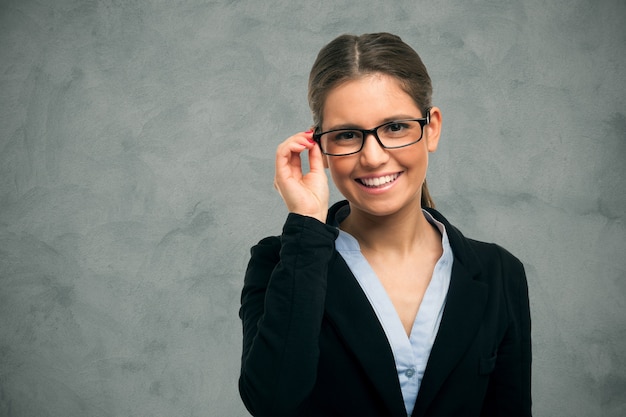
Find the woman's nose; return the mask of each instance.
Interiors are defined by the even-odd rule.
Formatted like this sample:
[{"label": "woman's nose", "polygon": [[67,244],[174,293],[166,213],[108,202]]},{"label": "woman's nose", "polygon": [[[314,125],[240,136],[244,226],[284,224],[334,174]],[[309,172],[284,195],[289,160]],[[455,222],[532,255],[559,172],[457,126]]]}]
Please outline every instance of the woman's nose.
[{"label": "woman's nose", "polygon": [[388,160],[389,156],[388,151],[384,148],[382,146],[374,135],[371,133],[364,137],[364,143],[360,153],[361,163],[364,165],[375,167],[380,165],[384,163]]}]

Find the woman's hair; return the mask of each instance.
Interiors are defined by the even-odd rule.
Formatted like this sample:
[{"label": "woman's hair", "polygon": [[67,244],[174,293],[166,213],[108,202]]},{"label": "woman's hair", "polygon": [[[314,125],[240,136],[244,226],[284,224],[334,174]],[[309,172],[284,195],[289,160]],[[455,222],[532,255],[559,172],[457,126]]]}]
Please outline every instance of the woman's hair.
[{"label": "woman's hair", "polygon": [[[412,97],[424,117],[427,110],[431,107],[432,89],[432,83],[425,66],[417,53],[397,36],[387,33],[375,33],[358,36],[345,34],[338,37],[321,49],[311,70],[309,78],[308,99],[316,129],[321,129],[324,103],[330,91],[344,82],[361,78],[368,75],[377,74],[384,74],[394,77],[406,93]],[[421,203],[422,207],[435,207],[425,181],[423,182]]]}]

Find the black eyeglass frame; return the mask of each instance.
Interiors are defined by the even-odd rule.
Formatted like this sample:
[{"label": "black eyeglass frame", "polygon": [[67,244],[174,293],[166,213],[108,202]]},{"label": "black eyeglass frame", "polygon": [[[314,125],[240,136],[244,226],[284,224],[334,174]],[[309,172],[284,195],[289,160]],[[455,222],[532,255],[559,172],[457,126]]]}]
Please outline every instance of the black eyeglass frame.
[{"label": "black eyeglass frame", "polygon": [[[384,123],[372,129],[344,128],[331,130],[313,134],[313,139],[320,147],[321,152],[325,155],[332,156],[346,156],[355,154],[361,151],[365,143],[366,138],[371,134],[383,149],[397,149],[409,146],[420,141],[423,137],[424,126],[430,123],[430,107],[426,112],[426,117],[422,118],[395,120]],[[387,146],[383,144],[379,137],[377,132],[379,128],[396,123],[405,122],[408,121],[415,121],[419,123],[421,127],[421,134],[419,138],[412,142],[397,146]],[[345,154],[326,153],[321,144],[321,137],[325,134],[347,130],[362,132],[363,137],[360,148],[358,150]]]}]

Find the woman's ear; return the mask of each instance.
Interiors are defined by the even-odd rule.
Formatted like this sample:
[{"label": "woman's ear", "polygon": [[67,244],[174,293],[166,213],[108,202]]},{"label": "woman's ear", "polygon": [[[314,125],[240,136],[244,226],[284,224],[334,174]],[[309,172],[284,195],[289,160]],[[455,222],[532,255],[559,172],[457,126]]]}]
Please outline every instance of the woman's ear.
[{"label": "woman's ear", "polygon": [[437,107],[432,107],[429,112],[430,112],[430,120],[428,124],[424,126],[424,138],[427,143],[427,148],[429,152],[435,152],[437,149],[441,131],[441,127],[442,119],[441,110]]}]

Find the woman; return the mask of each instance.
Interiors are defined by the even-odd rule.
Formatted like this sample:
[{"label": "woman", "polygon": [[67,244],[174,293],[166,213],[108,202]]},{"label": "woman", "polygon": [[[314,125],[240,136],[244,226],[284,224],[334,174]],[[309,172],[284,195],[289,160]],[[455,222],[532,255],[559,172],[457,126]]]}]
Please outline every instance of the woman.
[{"label": "woman", "polygon": [[[291,136],[277,148],[275,185],[290,211],[281,236],[265,238],[253,247],[242,293],[241,317],[244,331],[240,394],[252,415],[281,416],[411,416],[530,415],[530,320],[526,278],[521,262],[499,246],[467,239],[434,209],[425,181],[429,154],[437,149],[442,119],[440,109],[431,105],[431,80],[418,55],[397,36],[385,33],[338,37],[321,50],[310,74],[309,101],[314,119],[314,129]],[[346,200],[328,208],[329,193],[325,167]],[[311,170],[303,175],[300,154],[307,150]]]}]

